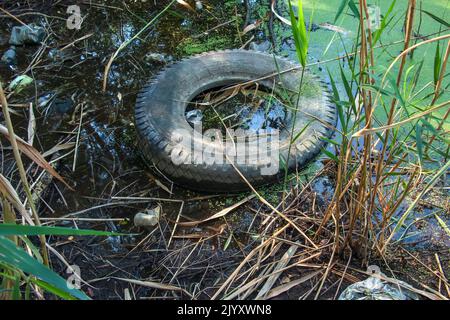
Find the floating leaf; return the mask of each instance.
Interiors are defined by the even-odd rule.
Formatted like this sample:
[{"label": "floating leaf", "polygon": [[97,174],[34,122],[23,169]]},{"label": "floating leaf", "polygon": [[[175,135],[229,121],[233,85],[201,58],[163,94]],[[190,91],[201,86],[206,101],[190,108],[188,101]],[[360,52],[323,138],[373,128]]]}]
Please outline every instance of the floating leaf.
[{"label": "floating leaf", "polygon": [[15,91],[13,92],[18,93],[21,91],[26,87],[33,82],[33,79],[30,77],[26,75],[22,75],[17,77],[9,84],[8,89],[10,91]]}]

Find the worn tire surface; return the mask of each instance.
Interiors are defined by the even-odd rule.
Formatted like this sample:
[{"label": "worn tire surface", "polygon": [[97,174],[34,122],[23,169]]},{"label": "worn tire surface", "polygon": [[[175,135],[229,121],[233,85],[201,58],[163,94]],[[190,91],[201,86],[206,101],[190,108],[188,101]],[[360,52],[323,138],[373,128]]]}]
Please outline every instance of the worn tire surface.
[{"label": "worn tire surface", "polygon": [[[194,190],[212,192],[232,192],[245,190],[249,187],[236,170],[236,167],[254,187],[279,180],[284,174],[281,163],[277,173],[272,175],[261,175],[261,169],[268,163],[234,164],[227,163],[221,164],[182,164],[176,165],[172,162],[171,155],[177,145],[172,133],[180,129],[193,131],[185,117],[185,111],[188,103],[200,93],[210,89],[263,78],[257,82],[267,88],[275,87],[290,93],[289,99],[296,104],[301,75],[301,68],[293,62],[265,53],[243,50],[227,50],[201,54],[170,65],[150,81],[141,91],[138,96],[135,109],[135,118],[140,148],[144,158],[158,168],[164,175],[180,185]],[[300,137],[291,148],[289,167],[290,171],[303,167],[321,152],[326,143],[323,138],[330,138],[337,121],[336,108],[331,102],[327,87],[316,77],[305,69],[294,135],[301,132]],[[282,159],[287,159],[290,131],[293,119],[293,112],[288,113],[286,129],[280,130],[279,154]],[[190,156],[189,150],[176,151]],[[191,138],[195,141],[195,134]]]}]

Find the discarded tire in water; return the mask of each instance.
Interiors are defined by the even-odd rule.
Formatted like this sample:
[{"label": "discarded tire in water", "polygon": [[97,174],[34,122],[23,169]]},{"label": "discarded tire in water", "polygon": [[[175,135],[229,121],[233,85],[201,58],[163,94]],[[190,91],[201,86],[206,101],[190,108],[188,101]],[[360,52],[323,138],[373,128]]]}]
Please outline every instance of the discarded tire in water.
[{"label": "discarded tire in water", "polygon": [[[244,50],[228,50],[201,54],[170,65],[146,85],[138,96],[135,111],[135,117],[141,151],[145,159],[157,167],[165,175],[178,184],[198,191],[220,192],[241,191],[247,189],[248,185],[243,176],[253,187],[274,182],[284,175],[285,161],[289,159],[289,171],[303,167],[321,152],[326,143],[323,138],[330,138],[337,120],[336,108],[331,102],[327,88],[317,77],[305,70],[300,97],[298,95],[302,71],[298,65],[287,60],[264,53]],[[294,119],[293,108],[287,109],[284,125],[277,130],[259,130],[253,132],[227,129],[226,134],[222,136],[217,132],[207,134],[193,128],[186,118],[186,110],[191,101],[200,94],[214,88],[226,88],[254,81],[261,88],[276,95],[284,97],[285,105],[295,106],[298,100],[298,111]],[[295,140],[290,148],[291,129],[295,119],[295,126],[293,136]]]}]

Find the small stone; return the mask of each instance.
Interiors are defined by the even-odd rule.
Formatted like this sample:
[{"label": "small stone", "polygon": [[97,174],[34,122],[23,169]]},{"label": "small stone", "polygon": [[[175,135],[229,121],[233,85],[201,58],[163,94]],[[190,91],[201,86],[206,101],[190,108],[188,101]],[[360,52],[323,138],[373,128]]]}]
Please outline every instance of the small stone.
[{"label": "small stone", "polygon": [[4,53],[0,61],[8,65],[15,65],[17,62],[15,47],[13,46],[12,46]]},{"label": "small stone", "polygon": [[10,38],[9,43],[12,45],[37,44],[41,43],[44,39],[46,35],[46,32],[44,28],[33,24],[22,26],[17,26],[13,27]]},{"label": "small stone", "polygon": [[147,210],[143,212],[137,213],[134,218],[134,225],[137,227],[152,227],[156,226],[159,222],[161,208],[160,206],[156,207],[157,208]]}]

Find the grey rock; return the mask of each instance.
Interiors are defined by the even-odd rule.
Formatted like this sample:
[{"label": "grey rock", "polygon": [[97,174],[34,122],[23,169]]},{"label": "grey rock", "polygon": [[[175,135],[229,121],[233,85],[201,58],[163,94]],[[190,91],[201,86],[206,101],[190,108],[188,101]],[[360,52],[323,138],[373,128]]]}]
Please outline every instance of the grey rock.
[{"label": "grey rock", "polygon": [[12,46],[4,53],[0,61],[8,65],[13,65],[17,64],[17,60],[15,47],[13,46]]},{"label": "grey rock", "polygon": [[25,26],[17,26],[13,27],[10,38],[9,43],[12,45],[37,44],[41,43],[44,39],[46,35],[46,32],[44,28],[34,24],[30,24]]}]

